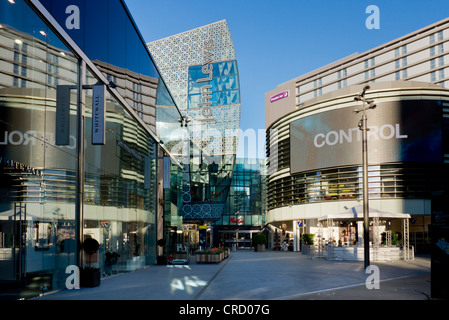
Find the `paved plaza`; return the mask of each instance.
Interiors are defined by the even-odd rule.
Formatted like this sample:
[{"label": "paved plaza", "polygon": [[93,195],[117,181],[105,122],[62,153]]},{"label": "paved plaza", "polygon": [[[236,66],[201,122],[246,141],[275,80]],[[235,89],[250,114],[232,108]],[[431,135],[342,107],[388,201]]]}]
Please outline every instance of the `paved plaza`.
[{"label": "paved plaza", "polygon": [[378,267],[380,279],[379,288],[368,289],[366,283],[371,274],[365,274],[364,261],[329,261],[319,258],[311,258],[298,252],[267,251],[261,252],[244,250],[231,252],[230,257],[217,264],[197,264],[193,257],[188,265],[149,266],[133,272],[116,275],[103,279],[99,287],[64,290],[49,293],[33,300],[212,300],[427,300],[430,294],[430,258],[417,256],[412,261],[371,262],[371,265]]}]

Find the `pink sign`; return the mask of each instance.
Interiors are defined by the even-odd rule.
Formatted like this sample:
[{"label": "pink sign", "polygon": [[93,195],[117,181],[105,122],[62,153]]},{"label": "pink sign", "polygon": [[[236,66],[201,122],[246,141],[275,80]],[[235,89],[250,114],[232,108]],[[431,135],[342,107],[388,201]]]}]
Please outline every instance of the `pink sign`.
[{"label": "pink sign", "polygon": [[289,91],[285,91],[283,92],[271,97],[270,99],[270,103],[272,103],[281,99],[287,98],[289,95]]}]

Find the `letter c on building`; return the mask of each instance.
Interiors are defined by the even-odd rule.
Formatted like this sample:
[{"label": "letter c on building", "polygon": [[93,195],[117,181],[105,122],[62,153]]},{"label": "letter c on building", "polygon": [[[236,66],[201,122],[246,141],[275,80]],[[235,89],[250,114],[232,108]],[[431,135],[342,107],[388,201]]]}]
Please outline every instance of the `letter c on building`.
[{"label": "letter c on building", "polygon": [[320,148],[324,146],[325,144],[325,143],[323,140],[322,142],[318,144],[318,138],[321,137],[324,139],[325,139],[325,135],[322,133],[317,134],[314,138],[314,143],[315,147]]}]

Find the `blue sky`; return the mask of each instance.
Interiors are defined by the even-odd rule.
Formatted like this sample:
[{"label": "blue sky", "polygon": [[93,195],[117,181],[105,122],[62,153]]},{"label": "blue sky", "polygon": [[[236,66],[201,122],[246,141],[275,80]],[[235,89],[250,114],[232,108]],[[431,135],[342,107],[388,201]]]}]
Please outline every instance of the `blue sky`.
[{"label": "blue sky", "polygon": [[[227,0],[220,1],[208,0],[166,0],[160,1],[138,0],[125,0],[146,42],[150,42],[156,40],[221,20],[226,19],[233,39],[239,67],[241,92],[241,129],[264,129],[264,94],[284,82],[356,52],[363,52],[445,18],[449,16],[449,0],[413,0],[269,0]],[[380,29],[366,29],[365,22],[369,15],[365,11],[369,5],[377,5],[380,11]]]}]

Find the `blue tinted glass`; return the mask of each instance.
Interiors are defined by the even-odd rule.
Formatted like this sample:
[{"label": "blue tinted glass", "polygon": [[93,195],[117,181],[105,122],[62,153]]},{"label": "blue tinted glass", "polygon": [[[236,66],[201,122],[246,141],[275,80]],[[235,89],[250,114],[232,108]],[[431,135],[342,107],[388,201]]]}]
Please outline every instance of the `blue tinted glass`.
[{"label": "blue tinted glass", "polygon": [[[207,90],[211,91],[219,91],[237,89],[239,88],[239,85],[238,76],[234,75],[235,76],[230,76],[214,78],[214,79],[206,84],[211,85],[213,87]],[[201,88],[205,86],[205,83],[200,82],[200,83],[195,82],[197,81],[191,80],[193,81],[189,81],[189,94],[200,94],[201,92]]]},{"label": "blue tinted glass", "polygon": [[135,72],[139,72],[139,64],[140,58],[139,56],[141,52],[140,44],[140,40],[133,26],[130,21],[127,21],[126,26],[126,40],[124,43],[126,50],[126,67],[127,69]]},{"label": "blue tinted glass", "polygon": [[[235,60],[231,61],[221,62],[211,64],[213,68],[213,77],[225,76],[238,74],[237,65]],[[206,77],[208,76],[204,74],[202,70],[203,65],[196,65],[194,66],[190,66],[189,69],[189,80],[194,80],[201,79]]]},{"label": "blue tinted glass", "polygon": [[159,74],[151,59],[146,47],[128,14],[121,0],[103,0],[87,1],[59,0],[40,0],[45,7],[72,38],[88,56],[93,61],[97,60],[102,62],[109,63],[120,68],[125,68],[129,70],[149,76],[159,78]]},{"label": "blue tinted glass", "polygon": [[238,76],[235,75],[233,76],[222,77],[214,79],[214,82],[216,87],[218,91],[228,90],[237,89],[239,88],[239,83]]},{"label": "blue tinted glass", "polygon": [[194,81],[189,81],[188,84],[188,91],[189,95],[198,94],[202,93],[201,92],[201,89],[204,85],[205,84],[197,83]]},{"label": "blue tinted glass", "polygon": [[[108,43],[110,44],[108,52],[109,56],[108,62],[113,65],[118,66],[125,67],[124,64],[126,54],[125,49],[123,42],[126,36],[126,22],[128,18],[126,14],[123,9],[122,4],[118,1],[111,1],[109,5],[109,20],[107,25],[109,30],[108,35]],[[118,45],[111,45],[115,43]]]},{"label": "blue tinted glass", "polygon": [[[86,4],[86,9],[81,16],[85,17],[84,30],[86,30],[84,37],[84,51],[88,54],[90,59],[94,61],[97,60],[104,62],[108,62],[108,46],[112,45],[116,47],[113,42],[111,45],[108,40],[108,14],[98,14],[105,11],[108,13],[109,1],[88,1]],[[96,30],[93,33],[92,30]]]},{"label": "blue tinted glass", "polygon": [[201,96],[200,94],[197,94],[193,95],[189,95],[188,98],[188,108],[196,108],[199,102],[200,104],[201,100]]},{"label": "blue tinted glass", "polygon": [[[198,79],[204,79],[209,76],[203,72],[203,65],[190,66],[188,74],[189,81],[188,84],[188,92],[189,96],[188,101],[188,108],[196,108],[201,101],[202,95],[212,93],[212,97],[208,102],[212,102],[211,106],[220,106],[240,103],[239,90],[239,80],[236,60],[221,62],[211,64],[213,69],[212,73],[213,77],[211,81],[197,82]],[[211,87],[205,87],[206,85]]]},{"label": "blue tinted glass", "polygon": [[[157,95],[156,105],[161,106],[174,106],[174,103],[170,96],[168,91],[163,81],[159,80],[158,90]],[[178,116],[178,114],[176,117],[176,121]]]},{"label": "blue tinted glass", "polygon": [[220,106],[225,105],[236,104],[240,103],[239,91],[237,90],[231,90],[229,91],[221,91],[213,94],[212,97],[213,101],[217,101],[213,105]]},{"label": "blue tinted glass", "polygon": [[142,51],[140,55],[140,72],[141,74],[155,78],[159,78],[159,75],[154,65],[151,60],[147,50],[144,46],[141,46],[141,51]]},{"label": "blue tinted glass", "polygon": [[[73,40],[82,48],[84,48],[85,22],[85,1],[61,0],[39,0],[42,4],[51,14],[57,21],[68,33]],[[89,1],[88,3],[97,2],[95,1]]]},{"label": "blue tinted glass", "polygon": [[49,43],[54,47],[66,49],[66,47],[56,35],[48,30],[48,28],[38,16],[34,14],[30,14],[30,7],[23,1],[16,1],[14,4],[8,3],[1,8],[0,13],[0,22],[6,26],[10,26],[18,30],[23,34],[27,34],[41,41]]},{"label": "blue tinted glass", "polygon": [[224,76],[237,74],[237,69],[236,62],[235,60],[233,61],[229,61],[217,63],[214,64],[213,75],[214,77],[219,76]]},{"label": "blue tinted glass", "polygon": [[[240,102],[239,90],[230,90],[224,91],[213,92],[210,102],[212,102],[211,107],[220,106],[230,105],[235,104],[239,104]],[[199,103],[201,103],[201,99],[202,95],[200,94],[192,94],[194,95],[189,95],[188,100],[189,105],[188,107],[189,109],[193,108],[197,108]]]},{"label": "blue tinted glass", "polygon": [[195,80],[206,77],[202,71],[202,65],[197,65],[195,66],[190,66],[189,69],[189,80]]}]

